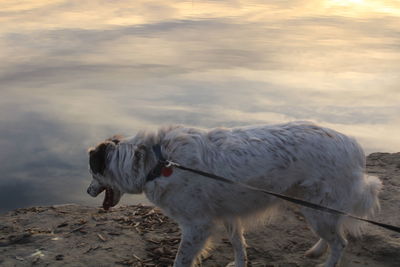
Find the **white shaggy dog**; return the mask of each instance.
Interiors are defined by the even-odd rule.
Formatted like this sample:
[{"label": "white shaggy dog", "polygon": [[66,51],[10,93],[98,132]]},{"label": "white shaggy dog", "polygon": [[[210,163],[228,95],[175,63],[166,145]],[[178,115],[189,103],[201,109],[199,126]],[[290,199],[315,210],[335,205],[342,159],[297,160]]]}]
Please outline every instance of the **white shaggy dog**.
[{"label": "white shaggy dog", "polygon": [[[207,130],[177,126],[163,127],[156,133],[140,133],[129,139],[110,139],[89,150],[90,158],[90,167],[93,178],[87,192],[92,196],[96,196],[105,189],[106,191],[103,207],[107,209],[117,204],[123,193],[145,193],[147,198],[180,224],[182,236],[174,267],[192,266],[217,223],[223,223],[227,230],[234,250],[235,266],[246,266],[247,260],[242,222],[247,219],[253,219],[282,201],[274,197],[233,184],[217,181],[182,170],[174,169],[172,174],[168,173],[154,179],[148,179],[148,174],[157,166],[158,158],[152,149],[153,145],[160,145],[163,157],[188,167],[208,172],[259,188],[281,193],[340,210],[362,217],[370,216],[379,207],[378,196],[381,186],[379,178],[365,175],[365,154],[355,140],[333,130],[320,127],[308,122],[295,122],[278,125],[244,127],[228,129],[222,128]],[[321,256],[329,246],[331,254],[324,266],[329,267],[337,266],[347,242],[343,232],[358,233],[361,226],[357,221],[303,207],[302,212],[310,226],[320,239],[306,254],[313,257]]]}]

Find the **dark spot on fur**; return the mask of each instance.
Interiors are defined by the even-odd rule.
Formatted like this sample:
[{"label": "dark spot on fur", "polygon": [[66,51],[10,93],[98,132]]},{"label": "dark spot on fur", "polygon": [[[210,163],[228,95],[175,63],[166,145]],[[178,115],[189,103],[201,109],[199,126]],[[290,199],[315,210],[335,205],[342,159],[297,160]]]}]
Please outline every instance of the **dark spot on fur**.
[{"label": "dark spot on fur", "polygon": [[134,167],[135,171],[138,171],[139,165],[140,167],[139,163],[142,161],[145,162],[149,159],[147,159],[148,155],[146,146],[141,144],[136,149],[134,153],[134,158],[133,169]]},{"label": "dark spot on fur", "polygon": [[135,164],[136,163],[138,163],[143,156],[143,154],[141,150],[136,150],[134,153]]},{"label": "dark spot on fur", "polygon": [[105,141],[110,141],[112,142],[116,145],[120,143],[120,142],[123,138],[123,136],[121,135],[115,135],[110,138]]},{"label": "dark spot on fur", "polygon": [[106,166],[106,153],[107,147],[109,143],[102,143],[99,145],[94,149],[89,152],[90,159],[89,160],[90,168],[94,174],[99,174],[104,175],[104,173]]},{"label": "dark spot on fur", "polygon": [[326,135],[331,138],[333,138],[335,137],[328,132],[325,132]]}]

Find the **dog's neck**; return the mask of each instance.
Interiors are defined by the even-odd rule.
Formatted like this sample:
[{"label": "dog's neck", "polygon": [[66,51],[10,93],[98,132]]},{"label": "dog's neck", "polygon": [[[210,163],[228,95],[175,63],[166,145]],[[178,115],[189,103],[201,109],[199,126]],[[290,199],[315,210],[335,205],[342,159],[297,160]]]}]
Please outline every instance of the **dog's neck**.
[{"label": "dog's neck", "polygon": [[[135,149],[139,145],[130,143],[120,143],[115,148],[115,150],[111,152],[108,158],[108,171],[112,174],[113,183],[122,191],[127,193],[138,194],[142,193],[146,182],[146,177],[149,172],[157,163],[157,158],[153,155],[151,148],[146,146],[144,153],[140,155],[140,159],[135,157]],[[137,153],[136,157],[139,157]]]},{"label": "dog's neck", "polygon": [[162,153],[162,149],[160,144],[156,144],[152,146],[152,151],[156,159],[156,163],[153,168],[149,171],[146,177],[146,183],[152,181],[157,178],[161,176],[166,163],[166,159],[164,157]]}]

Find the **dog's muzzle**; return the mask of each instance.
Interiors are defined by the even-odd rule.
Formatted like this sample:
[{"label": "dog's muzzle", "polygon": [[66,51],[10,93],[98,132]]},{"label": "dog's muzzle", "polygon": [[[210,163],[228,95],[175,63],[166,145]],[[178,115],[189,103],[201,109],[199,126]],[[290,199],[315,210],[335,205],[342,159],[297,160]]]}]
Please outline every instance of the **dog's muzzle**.
[{"label": "dog's muzzle", "polygon": [[103,203],[102,207],[106,210],[118,204],[123,193],[118,190],[118,189],[107,186],[107,187],[100,185],[97,181],[93,180],[89,186],[87,190],[87,192],[90,196],[94,197],[98,196],[101,192],[105,191]]},{"label": "dog's muzzle", "polygon": [[97,181],[93,180],[92,181],[87,190],[87,192],[90,196],[95,197],[96,197],[102,192],[106,189],[105,187],[100,185]]}]

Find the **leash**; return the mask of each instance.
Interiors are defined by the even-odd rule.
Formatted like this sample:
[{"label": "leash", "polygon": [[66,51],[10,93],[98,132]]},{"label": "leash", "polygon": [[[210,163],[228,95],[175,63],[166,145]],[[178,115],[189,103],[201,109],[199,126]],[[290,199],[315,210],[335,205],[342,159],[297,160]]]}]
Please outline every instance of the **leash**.
[{"label": "leash", "polygon": [[353,219],[365,222],[390,230],[395,232],[400,233],[400,227],[370,220],[355,216],[345,212],[313,203],[300,199],[273,192],[268,190],[258,188],[239,182],[231,180],[221,176],[195,169],[183,166],[177,163],[170,160],[166,160],[162,155],[160,145],[153,146],[153,150],[158,160],[158,162],[154,169],[148,174],[146,181],[151,181],[158,177],[162,174],[168,174],[163,176],[168,176],[172,174],[172,167],[198,174],[211,179],[231,184],[238,185],[245,188],[255,191],[261,192],[287,201],[296,204],[316,210],[326,212],[337,215],[341,215],[346,216]]}]

